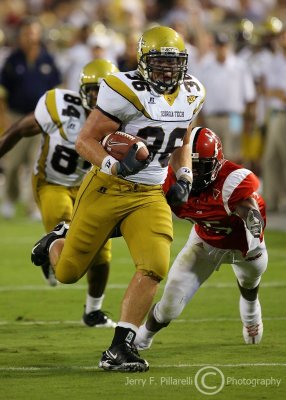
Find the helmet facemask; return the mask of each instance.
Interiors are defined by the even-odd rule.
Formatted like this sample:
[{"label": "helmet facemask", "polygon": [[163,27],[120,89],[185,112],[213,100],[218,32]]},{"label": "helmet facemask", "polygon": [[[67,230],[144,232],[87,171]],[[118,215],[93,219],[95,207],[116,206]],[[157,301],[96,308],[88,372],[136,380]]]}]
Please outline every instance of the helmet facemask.
[{"label": "helmet facemask", "polygon": [[190,141],[191,143],[191,151],[193,176],[192,193],[198,193],[208,187],[217,177],[218,173],[222,166],[224,161],[224,156],[222,150],[222,144],[220,138],[212,131],[209,128],[197,127],[192,129]]},{"label": "helmet facemask", "polygon": [[93,83],[89,83],[87,84],[83,84],[80,89],[80,95],[82,99],[82,103],[84,108],[88,110],[91,110],[95,108],[97,102],[97,98],[99,89],[99,84]]},{"label": "helmet facemask", "polygon": [[192,161],[193,180],[192,189],[195,192],[199,192],[209,186],[216,178],[219,171],[221,167],[221,163],[215,158],[211,158],[197,159],[193,158]]},{"label": "helmet facemask", "polygon": [[174,92],[177,88],[182,83],[187,70],[188,55],[183,38],[173,29],[165,26],[157,26],[146,31],[141,37],[138,42],[137,54],[138,66],[138,71],[147,82],[160,94]]},{"label": "helmet facemask", "polygon": [[144,77],[149,84],[159,93],[170,92],[174,91],[178,85],[182,84],[185,75],[187,71],[187,61],[188,55],[185,53],[165,53],[154,51],[150,51],[150,53],[142,55],[139,63],[141,67],[141,71],[144,70]]}]

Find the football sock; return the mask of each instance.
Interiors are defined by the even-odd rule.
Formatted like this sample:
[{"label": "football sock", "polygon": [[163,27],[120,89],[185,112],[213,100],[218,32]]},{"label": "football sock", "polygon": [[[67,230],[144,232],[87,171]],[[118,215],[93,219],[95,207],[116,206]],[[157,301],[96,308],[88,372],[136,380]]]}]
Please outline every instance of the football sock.
[{"label": "football sock", "polygon": [[117,327],[116,325],[114,337],[111,344],[111,347],[118,345],[122,343],[126,342],[130,344],[133,344],[135,338],[138,331],[138,327],[132,324],[125,322],[121,322],[119,321]]},{"label": "football sock", "polygon": [[87,314],[93,311],[96,311],[101,309],[104,297],[104,295],[101,295],[103,296],[97,298],[93,297],[88,294],[87,293],[86,300],[86,307],[85,311]]},{"label": "football sock", "polygon": [[143,337],[143,340],[154,338],[152,337],[159,331],[153,331],[149,330],[146,326],[146,322],[143,326],[142,324],[141,326],[138,333],[136,337],[136,342],[138,339],[140,343]]},{"label": "football sock", "polygon": [[248,289],[241,286],[238,280],[237,279],[237,283],[241,294],[245,299],[249,301],[253,301],[257,299],[259,287],[259,284],[255,287],[251,289]]},{"label": "football sock", "polygon": [[253,301],[249,301],[240,296],[239,306],[241,319],[244,325],[247,326],[257,324],[261,319],[261,308],[259,300],[257,299]]},{"label": "football sock", "polygon": [[159,322],[163,319],[160,318],[159,308],[159,304],[156,304],[150,311],[146,322],[144,326],[146,327],[146,331],[153,332],[157,332],[163,328],[169,325],[170,322]]}]

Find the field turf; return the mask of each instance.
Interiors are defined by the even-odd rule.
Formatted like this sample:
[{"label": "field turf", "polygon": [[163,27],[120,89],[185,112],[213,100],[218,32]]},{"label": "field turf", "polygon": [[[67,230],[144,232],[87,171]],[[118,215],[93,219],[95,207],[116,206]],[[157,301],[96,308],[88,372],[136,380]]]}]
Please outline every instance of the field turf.
[{"label": "field turf", "polygon": [[[242,330],[238,309],[239,294],[231,267],[224,264],[203,286],[179,318],[157,336],[151,349],[141,353],[150,363],[150,371],[146,373],[111,373],[97,369],[101,352],[107,348],[113,335],[113,329],[84,328],[80,323],[86,292],[85,276],[79,283],[72,285],[60,285],[55,288],[47,287],[39,269],[30,263],[30,251],[33,244],[43,233],[42,223],[29,221],[20,214],[17,219],[10,221],[0,220],[0,400],[52,400],[63,399],[78,400],[179,399],[205,399],[211,397],[219,399],[273,399],[278,400],[286,398],[286,279],[286,233],[267,230],[266,241],[269,253],[269,266],[263,278],[260,294],[264,320],[264,335],[262,343],[257,346],[248,346],[243,343]],[[113,240],[113,255],[112,268],[103,308],[108,311],[114,320],[118,320],[120,304],[126,286],[134,271],[131,259],[124,241],[120,238]],[[185,243],[191,226],[188,222],[174,220],[175,238],[172,248],[172,259]],[[157,297],[162,293],[163,283]]]}]

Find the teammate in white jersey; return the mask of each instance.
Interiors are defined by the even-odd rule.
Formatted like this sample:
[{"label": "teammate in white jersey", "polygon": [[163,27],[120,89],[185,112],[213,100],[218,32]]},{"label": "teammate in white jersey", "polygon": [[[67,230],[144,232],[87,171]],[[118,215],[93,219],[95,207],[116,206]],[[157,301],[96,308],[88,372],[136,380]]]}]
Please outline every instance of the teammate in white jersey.
[{"label": "teammate in white jersey", "polygon": [[[42,138],[32,177],[34,196],[41,212],[43,224],[48,233],[54,226],[64,220],[69,223],[72,217],[73,208],[77,192],[83,178],[91,167],[90,163],[79,156],[75,149],[75,142],[81,128],[84,124],[88,115],[96,104],[100,81],[110,74],[118,71],[117,67],[107,60],[99,59],[89,63],[83,68],[80,78],[80,93],[63,89],[55,89],[47,91],[39,100],[34,113],[28,115],[11,126],[4,134],[0,141],[0,156],[6,153],[23,138],[41,134]],[[88,326],[94,326],[115,327],[115,323],[101,310],[104,294],[109,272],[109,266],[111,258],[111,244],[109,240],[97,254],[87,273],[88,290],[83,318],[83,323]],[[51,286],[55,286],[57,282],[49,261],[41,263],[43,273]]]},{"label": "teammate in white jersey", "polygon": [[[201,109],[205,96],[205,91],[201,83],[192,76],[186,75],[188,55],[183,40],[179,34],[171,28],[160,26],[147,30],[141,37],[138,44],[138,70],[113,74],[104,79],[100,87],[96,109],[92,111],[77,140],[76,147],[79,154],[95,166],[85,178],[78,193],[73,219],[66,240],[64,224],[37,242],[32,251],[32,261],[37,264],[42,256],[46,255],[54,266],[57,279],[65,283],[73,283],[80,279],[86,272],[94,256],[109,238],[115,226],[120,223],[121,232],[128,246],[136,267],[136,271],[127,289],[122,302],[120,320],[115,330],[115,334],[109,349],[103,353],[99,366],[107,370],[122,371],[145,371],[149,369],[148,362],[140,357],[133,343],[138,329],[151,305],[159,283],[166,275],[169,267],[170,247],[173,236],[171,211],[162,190],[162,185],[166,177],[169,159],[172,155],[177,180],[169,193],[169,200],[176,203],[187,202],[192,182],[191,161],[189,155],[188,134],[191,123]],[[120,129],[129,134],[142,137],[147,141],[151,158],[146,161],[137,161],[135,157],[136,144],[120,163],[106,152],[100,142],[107,135]]]}]

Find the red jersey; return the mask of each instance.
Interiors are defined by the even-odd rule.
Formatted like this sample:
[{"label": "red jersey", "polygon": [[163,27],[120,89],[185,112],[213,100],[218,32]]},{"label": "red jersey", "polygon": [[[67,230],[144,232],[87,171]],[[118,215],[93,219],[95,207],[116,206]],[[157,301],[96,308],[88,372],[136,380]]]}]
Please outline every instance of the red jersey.
[{"label": "red jersey", "polygon": [[[225,160],[218,174],[216,180],[198,194],[191,194],[187,203],[176,207],[171,207],[174,214],[180,218],[189,220],[195,224],[195,229],[197,233],[204,241],[213,246],[218,248],[225,249],[239,250],[245,255],[253,246],[254,242],[260,239],[254,239],[248,230],[246,229],[244,221],[238,216],[233,214],[239,202],[246,199],[251,196],[257,201],[262,216],[266,225],[265,204],[263,199],[256,191],[259,186],[259,180],[256,175],[249,170],[227,160]],[[165,194],[172,184],[176,182],[176,178],[170,166],[167,178],[163,186]]]}]

